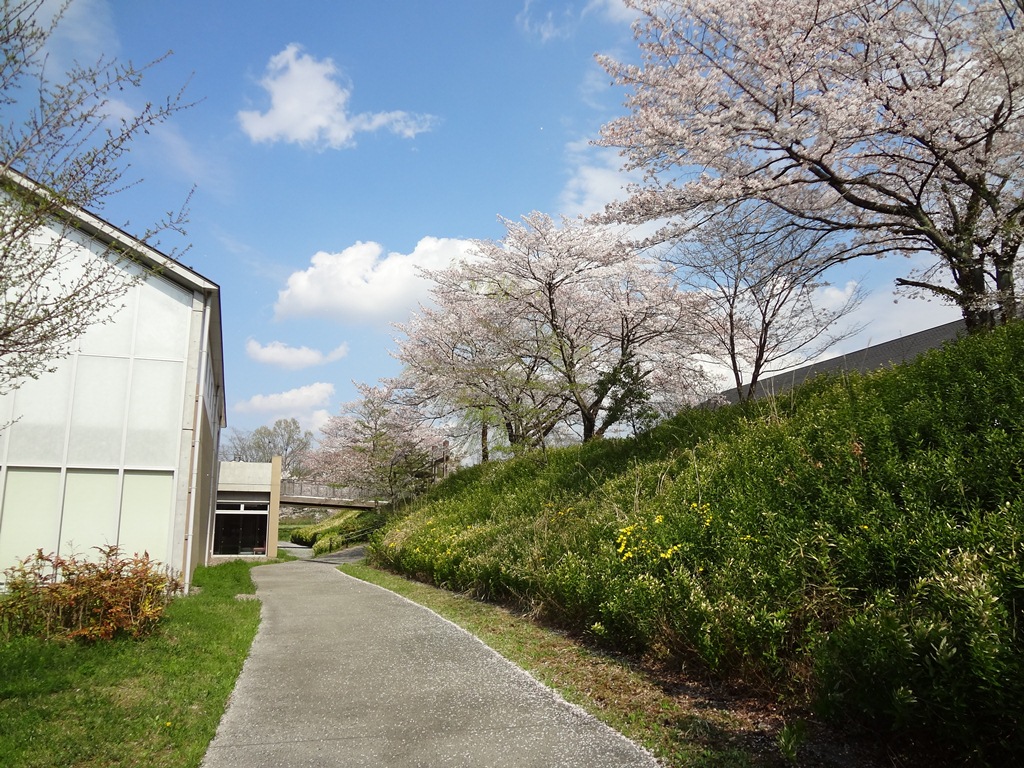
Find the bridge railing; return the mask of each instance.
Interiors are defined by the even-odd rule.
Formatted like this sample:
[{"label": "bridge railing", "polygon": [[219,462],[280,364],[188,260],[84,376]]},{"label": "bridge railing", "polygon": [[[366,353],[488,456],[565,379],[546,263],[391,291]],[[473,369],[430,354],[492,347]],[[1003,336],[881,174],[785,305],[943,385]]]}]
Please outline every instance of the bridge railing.
[{"label": "bridge railing", "polygon": [[365,494],[359,489],[348,487],[340,487],[324,484],[292,479],[282,479],[281,484],[281,495],[287,497],[299,497],[329,499],[341,499],[352,500],[365,498]]}]

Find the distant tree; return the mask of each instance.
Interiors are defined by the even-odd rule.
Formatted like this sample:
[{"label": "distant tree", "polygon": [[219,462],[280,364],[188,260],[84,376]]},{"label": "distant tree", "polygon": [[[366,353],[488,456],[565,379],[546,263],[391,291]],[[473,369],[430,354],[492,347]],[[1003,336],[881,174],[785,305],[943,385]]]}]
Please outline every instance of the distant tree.
[{"label": "distant tree", "polygon": [[693,394],[698,375],[693,360],[692,318],[697,306],[694,295],[681,293],[666,272],[609,228],[579,219],[562,218],[560,222],[536,211],[519,222],[503,220],[508,232],[500,242],[482,241],[477,246],[481,258],[466,264],[473,280],[499,306],[530,329],[528,350],[533,355],[534,339],[540,339],[535,355],[546,365],[546,378],[568,398],[584,441],[600,437],[641,404],[661,397],[677,404]]},{"label": "distant tree", "polygon": [[375,386],[356,384],[361,398],[344,405],[338,415],[331,417],[321,430],[318,448],[310,454],[309,467],[316,478],[328,483],[359,489],[370,498],[385,502],[408,499],[422,492],[438,477],[438,463],[453,467],[458,458],[450,455],[446,436],[431,427],[419,412],[401,403],[395,394],[397,383],[390,379]]},{"label": "distant tree", "polygon": [[788,217],[764,205],[731,210],[695,231],[667,256],[679,267],[682,283],[707,295],[708,302],[696,322],[704,351],[730,369],[739,400],[752,398],[761,377],[779,366],[788,367],[804,363],[861,329],[841,322],[862,303],[863,291],[859,286],[832,294],[832,302],[826,302],[821,292],[828,287],[826,272],[847,257],[847,249],[828,234],[800,228]]},{"label": "distant tree", "polygon": [[896,281],[907,289],[927,291],[958,305],[972,330],[1020,316],[1015,270],[1024,230],[1024,32],[1012,21],[1017,8],[994,0],[820,0],[812,4],[789,0],[625,0],[643,19],[635,28],[643,58],[640,66],[600,58],[616,82],[629,88],[629,114],[603,127],[601,144],[622,148],[629,169],[644,169],[645,178],[624,201],[609,208],[609,217],[620,222],[668,221],[665,238],[738,200],[766,201],[812,228],[849,233],[864,253],[931,253],[938,259],[935,267]]},{"label": "distant tree", "polygon": [[[128,288],[139,277],[122,268],[123,255],[111,248],[85,263],[73,257],[80,237],[64,214],[65,208],[99,209],[110,196],[124,188],[125,157],[133,140],[183,107],[180,93],[161,104],[148,103],[137,111],[121,100],[123,92],[137,88],[147,68],[104,58],[89,66],[76,64],[54,80],[47,47],[72,0],[56,5],[46,0],[3,0],[0,20],[0,218],[0,392],[10,390],[52,368],[54,361],[68,354],[72,343],[90,326],[110,319]],[[185,215],[173,214],[139,239],[145,241],[162,228],[179,229]]]},{"label": "distant tree", "polygon": [[302,429],[298,421],[293,418],[276,420],[272,427],[261,426],[251,431],[242,431],[232,427],[226,443],[222,444],[220,452],[222,460],[267,463],[271,462],[274,456],[280,456],[282,460],[282,472],[286,477],[300,478],[308,474],[305,464],[313,445],[314,436],[311,431]]}]

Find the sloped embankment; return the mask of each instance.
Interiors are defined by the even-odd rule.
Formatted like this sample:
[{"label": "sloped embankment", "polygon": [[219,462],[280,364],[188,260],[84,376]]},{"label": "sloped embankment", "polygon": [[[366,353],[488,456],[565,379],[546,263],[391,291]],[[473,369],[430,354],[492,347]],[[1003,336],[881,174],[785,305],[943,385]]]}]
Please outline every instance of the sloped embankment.
[{"label": "sloped embankment", "polygon": [[996,764],[1024,755],[1024,653],[1017,629],[1024,603],[1024,323],[968,338],[906,366],[878,373],[820,379],[777,401],[683,414],[644,436],[558,450],[459,472],[379,537],[371,551],[378,564],[444,587],[537,608],[546,618],[616,651],[671,654],[724,676],[739,675],[793,701],[809,701],[829,716],[856,718],[878,728],[925,736],[959,758],[971,756]]}]

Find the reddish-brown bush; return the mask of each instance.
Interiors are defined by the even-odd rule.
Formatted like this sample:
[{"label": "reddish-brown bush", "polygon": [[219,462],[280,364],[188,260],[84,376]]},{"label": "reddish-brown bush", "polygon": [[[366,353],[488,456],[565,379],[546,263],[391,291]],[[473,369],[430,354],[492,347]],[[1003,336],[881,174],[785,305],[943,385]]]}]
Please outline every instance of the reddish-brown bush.
[{"label": "reddish-brown bush", "polygon": [[93,640],[107,640],[123,634],[137,639],[152,632],[171,598],[182,590],[182,582],[169,569],[150,559],[148,553],[124,557],[116,546],[96,547],[99,559],[45,554],[40,550],[6,571],[5,595],[0,600],[0,638],[27,635],[49,638]]}]

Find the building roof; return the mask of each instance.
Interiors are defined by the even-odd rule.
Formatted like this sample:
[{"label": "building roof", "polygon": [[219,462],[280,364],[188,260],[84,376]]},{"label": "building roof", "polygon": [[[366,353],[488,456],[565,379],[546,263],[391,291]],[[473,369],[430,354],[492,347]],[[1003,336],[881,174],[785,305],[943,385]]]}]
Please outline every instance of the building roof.
[{"label": "building roof", "polygon": [[[961,319],[842,355],[759,380],[754,397],[779,394],[795,387],[819,374],[843,371],[855,371],[863,373],[910,361],[924,353],[957,338],[966,332],[965,322]],[[720,394],[727,402],[736,403],[739,399],[735,386]]]}]

